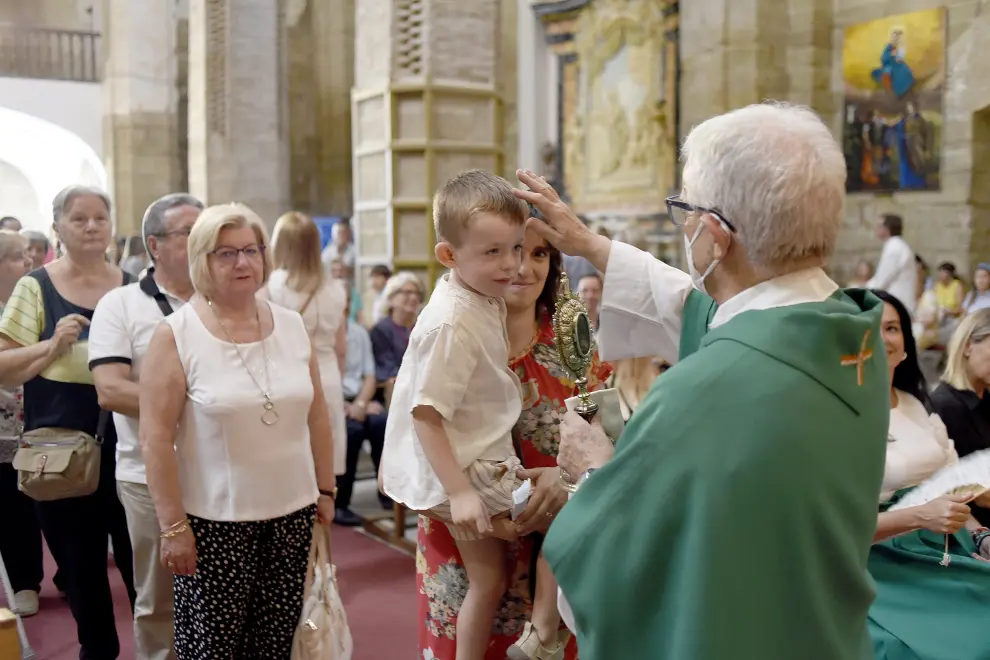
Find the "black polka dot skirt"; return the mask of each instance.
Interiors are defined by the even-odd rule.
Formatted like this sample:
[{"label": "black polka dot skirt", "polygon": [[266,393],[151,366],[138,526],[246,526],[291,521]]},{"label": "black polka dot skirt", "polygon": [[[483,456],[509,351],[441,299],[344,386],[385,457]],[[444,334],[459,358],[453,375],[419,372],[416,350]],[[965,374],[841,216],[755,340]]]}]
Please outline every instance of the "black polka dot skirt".
[{"label": "black polka dot skirt", "polygon": [[175,648],[177,660],[290,660],[292,640],[301,615],[309,555],[316,509],[315,504],[283,517],[265,521],[235,522],[219,522],[189,516],[190,523],[196,537],[197,563],[196,574],[189,576],[174,576]]}]

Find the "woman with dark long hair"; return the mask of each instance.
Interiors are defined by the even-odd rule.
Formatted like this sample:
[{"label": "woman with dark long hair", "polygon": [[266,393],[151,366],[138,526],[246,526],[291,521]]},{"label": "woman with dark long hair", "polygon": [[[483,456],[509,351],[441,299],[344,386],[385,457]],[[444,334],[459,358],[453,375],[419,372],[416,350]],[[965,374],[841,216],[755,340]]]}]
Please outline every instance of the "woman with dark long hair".
[{"label": "woman with dark long hair", "polygon": [[890,419],[886,461],[875,540],[867,566],[877,585],[877,597],[869,612],[869,630],[877,660],[957,659],[990,658],[990,639],[982,633],[990,607],[990,533],[973,518],[965,497],[947,495],[922,505],[891,511],[890,507],[905,494],[945,466],[958,462],[958,454],[939,416],[932,414],[926,384],[920,369],[908,311],[899,300],[883,291],[872,292],[885,303],[881,326],[891,381]]},{"label": "woman with dark long hair", "polygon": [[[577,390],[559,363],[551,320],[557,287],[562,270],[560,253],[532,230],[528,230],[523,248],[522,265],[505,298],[507,311],[506,326],[509,344],[510,366],[518,376],[523,388],[523,411],[512,433],[517,453],[525,468],[519,477],[532,480],[533,492],[526,509],[519,519],[520,538],[510,551],[511,568],[507,589],[492,625],[491,643],[485,655],[486,660],[504,660],[508,648],[519,638],[531,616],[533,594],[531,590],[535,558],[539,555],[539,541],[566,500],[566,493],[560,486],[556,457],[559,445],[559,421],[566,411],[565,400],[577,394]],[[457,614],[467,587],[466,573],[459,552],[447,527],[420,516],[417,555],[420,630],[418,656],[435,660],[455,660]],[[610,375],[611,367],[598,361],[597,354],[588,375],[590,389],[597,389]],[[564,654],[565,660],[574,660],[577,656],[576,644],[571,639]],[[563,628],[557,638],[563,642],[570,637]]]}]

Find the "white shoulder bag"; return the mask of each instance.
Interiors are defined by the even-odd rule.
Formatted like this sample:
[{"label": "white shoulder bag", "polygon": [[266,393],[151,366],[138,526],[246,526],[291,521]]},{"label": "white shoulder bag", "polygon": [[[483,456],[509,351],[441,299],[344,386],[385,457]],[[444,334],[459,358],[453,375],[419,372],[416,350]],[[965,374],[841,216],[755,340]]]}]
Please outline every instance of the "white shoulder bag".
[{"label": "white shoulder bag", "polygon": [[340,596],[329,548],[329,530],[318,522],[314,528],[302,614],[293,640],[291,660],[350,660],[353,650],[353,642],[347,621],[346,613]]}]

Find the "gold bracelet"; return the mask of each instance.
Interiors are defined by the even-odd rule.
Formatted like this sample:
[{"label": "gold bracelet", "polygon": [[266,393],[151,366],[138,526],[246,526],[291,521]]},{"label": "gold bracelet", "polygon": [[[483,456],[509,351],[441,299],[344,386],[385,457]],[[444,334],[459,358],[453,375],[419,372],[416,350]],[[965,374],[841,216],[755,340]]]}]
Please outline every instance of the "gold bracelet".
[{"label": "gold bracelet", "polygon": [[184,532],[189,529],[189,520],[186,518],[176,523],[161,531],[160,537],[164,539],[172,538]]}]

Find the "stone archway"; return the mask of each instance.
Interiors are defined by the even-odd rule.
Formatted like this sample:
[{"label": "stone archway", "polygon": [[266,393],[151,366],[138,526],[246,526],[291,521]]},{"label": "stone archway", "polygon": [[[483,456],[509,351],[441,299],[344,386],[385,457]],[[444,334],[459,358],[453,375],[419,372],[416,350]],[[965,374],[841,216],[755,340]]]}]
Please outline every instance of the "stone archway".
[{"label": "stone archway", "polygon": [[0,216],[13,216],[19,219],[24,227],[36,229],[45,225],[45,219],[41,212],[42,207],[36,191],[28,177],[19,169],[5,160],[0,159]]},{"label": "stone archway", "polygon": [[36,211],[22,210],[23,217],[18,216],[24,226],[46,232],[50,226],[51,201],[60,190],[68,185],[81,184],[107,189],[107,173],[103,164],[93,149],[79,136],[46,120],[4,107],[0,107],[0,162],[4,163],[0,172],[0,214],[18,215],[5,211],[5,199],[17,200],[17,205],[23,205],[28,197],[27,188],[32,192]]}]

